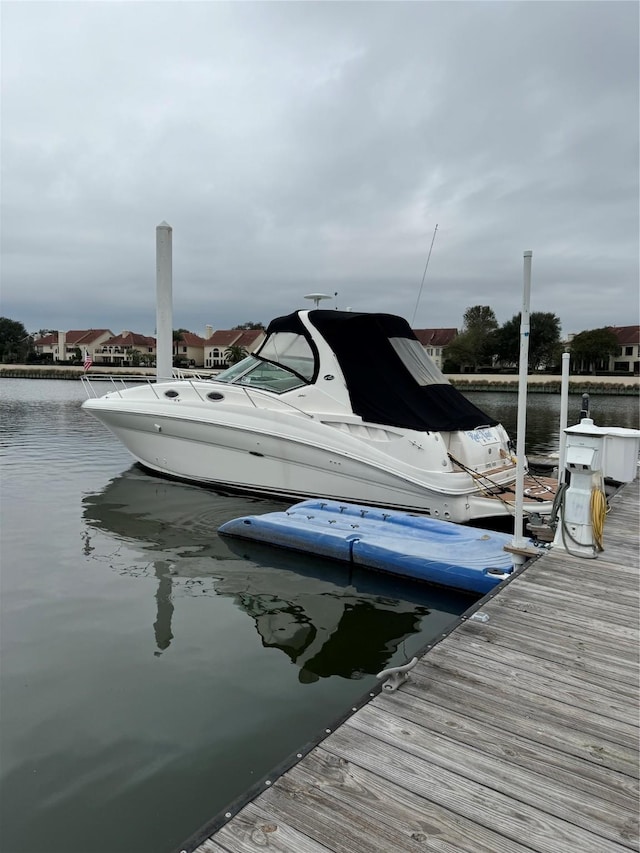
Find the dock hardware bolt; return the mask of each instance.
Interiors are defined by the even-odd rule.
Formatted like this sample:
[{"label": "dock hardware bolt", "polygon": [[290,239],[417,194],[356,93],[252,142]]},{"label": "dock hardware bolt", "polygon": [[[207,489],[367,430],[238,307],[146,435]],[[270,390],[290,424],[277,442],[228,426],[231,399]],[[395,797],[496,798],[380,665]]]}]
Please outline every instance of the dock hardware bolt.
[{"label": "dock hardware bolt", "polygon": [[472,621],[475,621],[485,623],[489,620],[490,616],[486,613],[481,611],[477,611],[468,618]]},{"label": "dock hardware bolt", "polygon": [[418,662],[418,658],[414,657],[410,662],[402,666],[394,667],[384,670],[377,674],[376,678],[380,680],[388,678],[383,684],[382,689],[387,692],[395,692],[404,682],[408,680],[410,670],[414,668]]}]

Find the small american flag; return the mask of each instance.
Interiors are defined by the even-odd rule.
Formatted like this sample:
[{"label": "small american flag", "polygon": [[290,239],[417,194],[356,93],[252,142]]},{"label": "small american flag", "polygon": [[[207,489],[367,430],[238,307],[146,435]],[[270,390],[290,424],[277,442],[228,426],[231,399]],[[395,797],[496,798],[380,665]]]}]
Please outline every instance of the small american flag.
[{"label": "small american flag", "polygon": [[84,371],[88,371],[92,364],[92,360],[91,356],[88,351],[85,350],[84,363]]}]

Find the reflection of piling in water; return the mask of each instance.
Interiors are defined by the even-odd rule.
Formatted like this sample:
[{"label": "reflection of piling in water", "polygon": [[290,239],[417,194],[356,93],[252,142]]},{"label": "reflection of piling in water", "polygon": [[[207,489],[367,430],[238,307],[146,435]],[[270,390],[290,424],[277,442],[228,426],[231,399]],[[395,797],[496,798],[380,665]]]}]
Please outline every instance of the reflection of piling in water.
[{"label": "reflection of piling in water", "polygon": [[174,609],[172,598],[172,580],[169,571],[169,564],[164,561],[156,561],[154,564],[155,574],[158,580],[158,584],[155,596],[157,607],[157,618],[153,625],[156,645],[159,650],[155,653],[157,657],[168,648],[174,636],[172,632],[172,620]]},{"label": "reflection of piling in water", "polygon": [[[275,551],[257,543],[236,543],[220,539],[215,532],[222,521],[256,506],[256,502],[222,497],[196,487],[162,481],[133,469],[111,481],[100,493],[84,497],[84,520],[90,530],[97,530],[117,543],[112,566],[123,574],[155,578],[156,617],[153,626],[156,657],[175,644],[172,623],[176,599],[195,594],[226,597],[253,619],[263,647],[281,650],[296,667],[301,684],[336,675],[351,679],[383,670],[406,639],[424,630],[425,616],[436,625],[448,623],[468,606],[468,597],[407,582],[306,555]],[[118,556],[123,542],[152,554],[152,559],[132,566],[126,548],[119,563]],[[260,501],[260,507],[275,508],[278,504]]]}]

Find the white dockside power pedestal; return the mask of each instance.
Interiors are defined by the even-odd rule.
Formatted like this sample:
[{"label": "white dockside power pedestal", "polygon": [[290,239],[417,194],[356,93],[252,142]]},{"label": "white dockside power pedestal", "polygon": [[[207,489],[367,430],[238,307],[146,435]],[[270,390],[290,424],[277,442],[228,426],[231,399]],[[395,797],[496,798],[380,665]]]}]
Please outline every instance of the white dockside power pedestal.
[{"label": "white dockside power pedestal", "polygon": [[607,477],[621,483],[633,481],[637,475],[638,453],[640,446],[640,430],[597,427],[591,418],[583,418],[579,424],[565,429],[566,439],[565,469],[570,475],[570,483],[562,495],[559,511],[559,518],[553,545],[576,555],[594,559],[603,548],[602,537],[607,504],[604,489],[604,478]]}]

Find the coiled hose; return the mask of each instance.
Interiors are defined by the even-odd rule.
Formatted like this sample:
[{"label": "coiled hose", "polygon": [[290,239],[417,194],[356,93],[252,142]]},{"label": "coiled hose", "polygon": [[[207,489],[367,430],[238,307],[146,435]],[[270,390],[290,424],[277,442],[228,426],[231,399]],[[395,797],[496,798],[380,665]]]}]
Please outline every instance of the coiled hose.
[{"label": "coiled hose", "polygon": [[608,509],[606,497],[603,491],[599,488],[593,488],[591,492],[590,507],[594,541],[596,550],[601,553],[604,549],[603,544],[604,525]]}]

